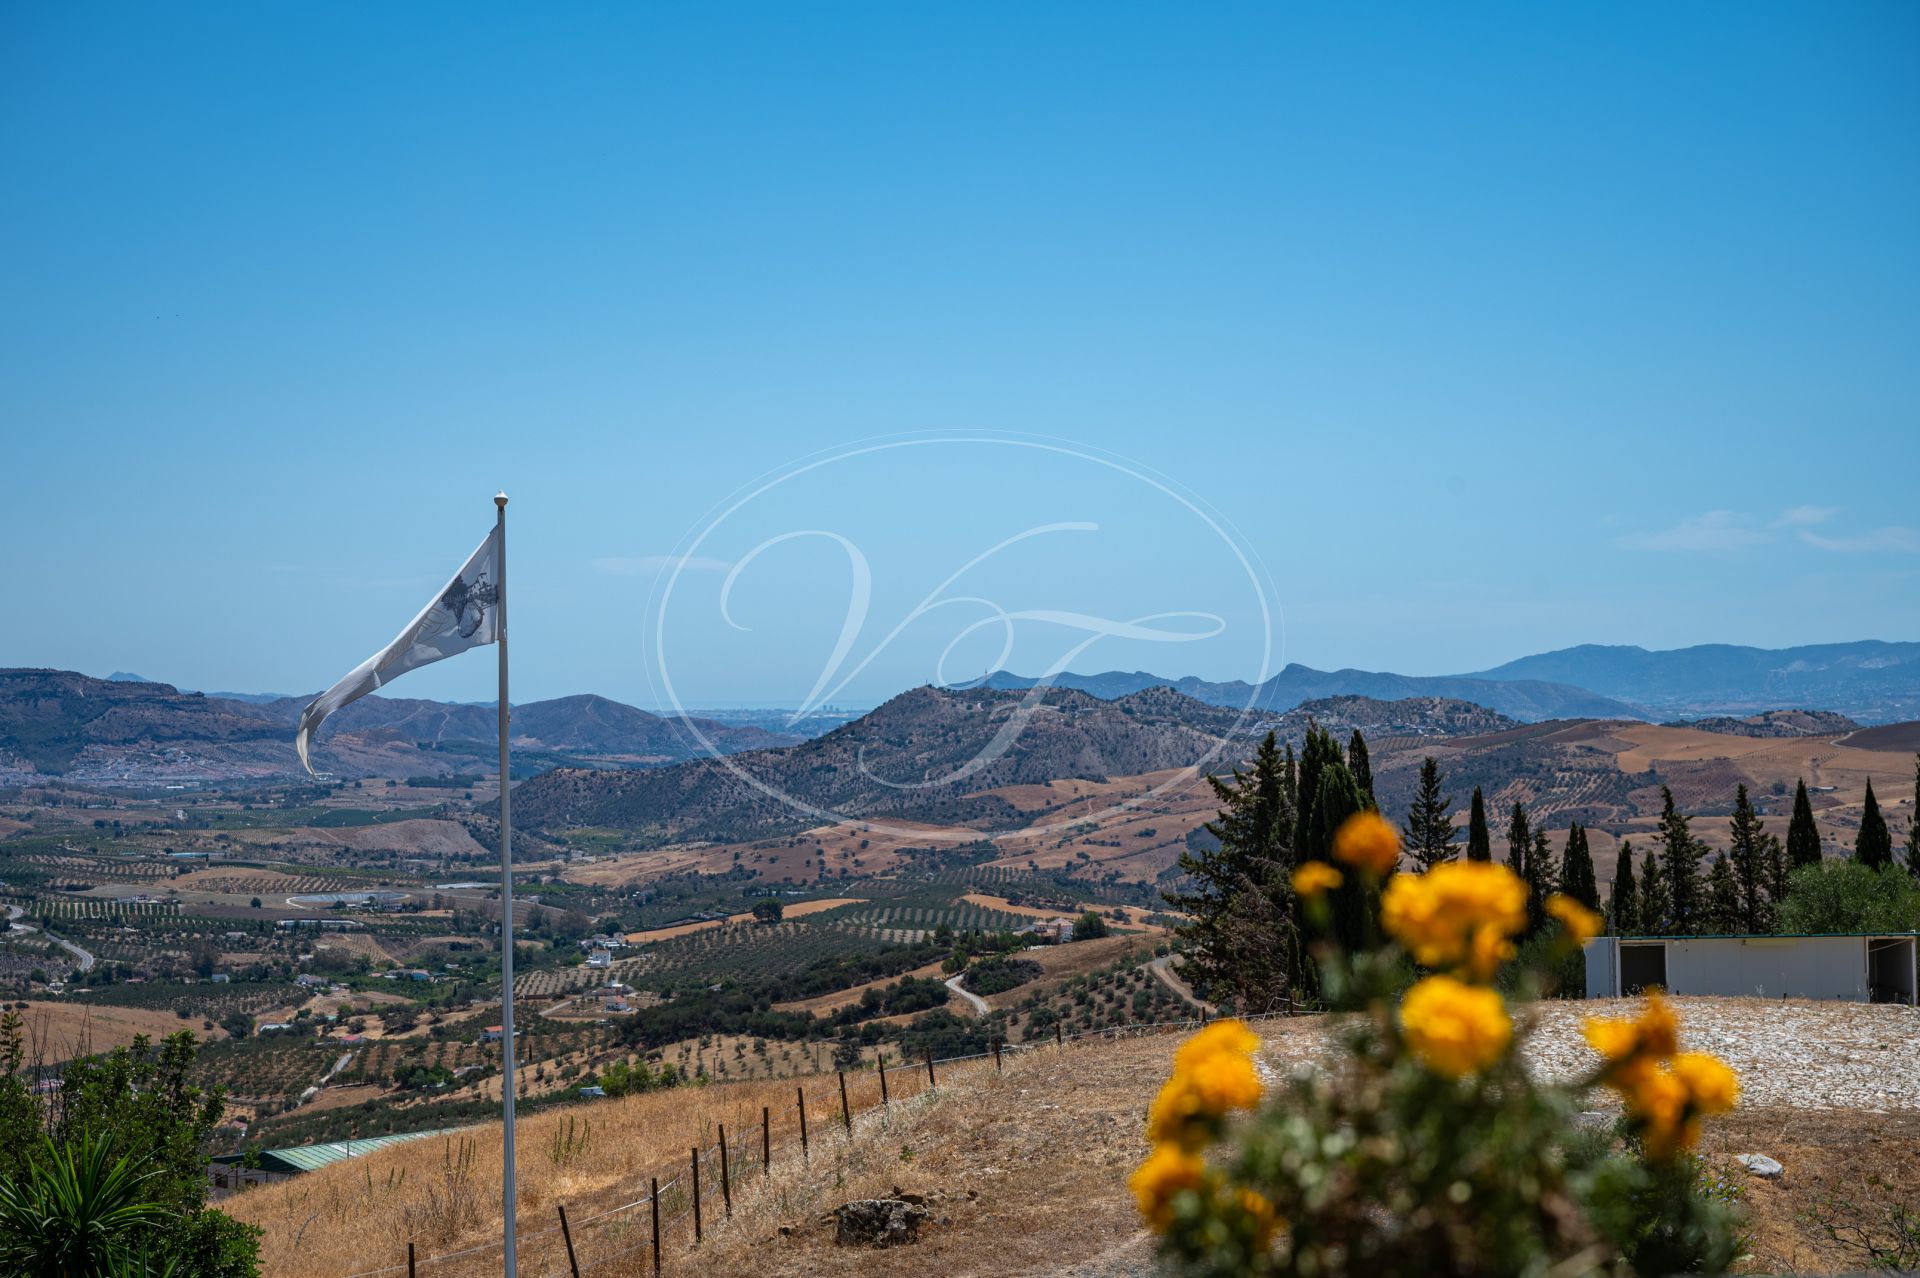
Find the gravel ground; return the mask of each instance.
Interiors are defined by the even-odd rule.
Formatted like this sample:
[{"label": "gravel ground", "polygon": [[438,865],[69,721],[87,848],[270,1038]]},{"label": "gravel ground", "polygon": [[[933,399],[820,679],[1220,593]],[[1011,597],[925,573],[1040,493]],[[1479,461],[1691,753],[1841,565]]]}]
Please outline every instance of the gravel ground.
[{"label": "gravel ground", "polygon": [[[1875,1112],[1920,1112],[1920,1011],[1904,1006],[1728,998],[1677,998],[1671,1000],[1680,1016],[1682,1048],[1717,1054],[1740,1074],[1744,1107]],[[1539,1078],[1571,1079],[1592,1070],[1599,1061],[1580,1036],[1581,1022],[1588,1016],[1630,1016],[1640,1008],[1639,999],[1541,1003],[1534,1010],[1539,1020],[1524,1049]],[[1316,1058],[1327,1043],[1325,1022],[1306,1018],[1291,1022],[1265,1022],[1260,1027],[1265,1040],[1260,1071],[1270,1082],[1297,1062]],[[1595,1095],[1595,1104],[1607,1104],[1609,1097]]]}]

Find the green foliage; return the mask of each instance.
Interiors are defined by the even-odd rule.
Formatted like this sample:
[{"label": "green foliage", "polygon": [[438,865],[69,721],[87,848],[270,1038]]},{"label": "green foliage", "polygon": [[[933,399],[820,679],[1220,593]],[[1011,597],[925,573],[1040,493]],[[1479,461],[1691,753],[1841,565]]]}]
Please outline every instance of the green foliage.
[{"label": "green foliage", "polygon": [[1708,876],[1703,928],[1709,935],[1732,935],[1741,931],[1742,909],[1739,886],[1728,858],[1722,855],[1715,857]]},{"label": "green foliage", "polygon": [[1798,783],[1786,844],[1787,859],[1791,868],[1795,869],[1819,862],[1822,858],[1821,842],[1813,815],[1806,783],[1802,778]]},{"label": "green foliage", "polygon": [[969,990],[984,997],[1004,992],[1039,978],[1044,973],[1041,965],[1033,961],[997,957],[976,962],[967,969],[965,984]]},{"label": "green foliage", "polygon": [[1442,777],[1435,759],[1428,755],[1422,762],[1416,794],[1410,807],[1405,829],[1407,851],[1423,869],[1453,858],[1452,840],[1456,831],[1450,820],[1451,799],[1441,793]]},{"label": "green foliage", "polygon": [[1790,934],[1873,932],[1899,932],[1920,929],[1920,885],[1901,868],[1889,865],[1874,869],[1855,859],[1827,861],[1799,868],[1790,874],[1788,895],[1780,911],[1780,930]]},{"label": "green foliage", "polygon": [[1631,840],[1623,840],[1617,854],[1615,872],[1608,912],[1610,930],[1614,936],[1630,936],[1639,934],[1641,924],[1640,895],[1634,876]]},{"label": "green foliage", "polygon": [[1920,753],[1917,753],[1915,763],[1915,792],[1913,802],[1913,813],[1910,818],[1904,857],[1906,868],[1916,879],[1920,879]]},{"label": "green foliage", "polygon": [[142,1171],[126,1156],[114,1158],[112,1138],[103,1134],[62,1147],[43,1136],[26,1166],[0,1182],[0,1271],[18,1278],[106,1278],[123,1271],[167,1221],[168,1209],[147,1196],[148,1183],[160,1174],[158,1169]]},{"label": "green foliage", "polygon": [[1178,865],[1193,885],[1188,891],[1166,894],[1168,903],[1188,917],[1178,930],[1186,951],[1188,979],[1216,998],[1228,998],[1259,1008],[1275,1007],[1293,995],[1304,963],[1288,877],[1295,859],[1297,772],[1290,745],[1283,756],[1271,731],[1256,750],[1250,769],[1235,771],[1229,781],[1209,775],[1208,782],[1222,805],[1218,818],[1204,827],[1218,843],[1214,849],[1183,852]]},{"label": "green foliage", "polygon": [[1468,832],[1467,860],[1487,862],[1492,860],[1490,836],[1483,795],[1480,787],[1476,786],[1471,797]]},{"label": "green foliage", "polygon": [[1662,786],[1662,814],[1659,825],[1660,865],[1665,895],[1667,932],[1676,935],[1700,935],[1706,920],[1706,907],[1698,864],[1706,848],[1691,834],[1689,818],[1678,811],[1670,787]]},{"label": "green foliage", "polygon": [[203,1092],[188,1081],[195,1061],[195,1036],[182,1030],[155,1045],[143,1037],[107,1055],[71,1061],[52,1105],[42,1113],[21,1081],[10,1072],[0,1080],[0,1127],[9,1138],[0,1144],[0,1180],[27,1194],[42,1160],[32,1154],[37,1142],[17,1138],[26,1124],[43,1125],[46,1140],[68,1166],[94,1166],[96,1141],[105,1148],[99,1157],[139,1169],[140,1198],[159,1204],[163,1218],[134,1228],[130,1241],[158,1261],[172,1260],[192,1278],[250,1278],[257,1270],[257,1230],[206,1207],[205,1155],[224,1106],[220,1092]]},{"label": "green foliage", "polygon": [[1862,816],[1855,844],[1855,859],[1866,867],[1877,869],[1892,864],[1892,840],[1885,818],[1881,811],[1869,779],[1866,785]]},{"label": "green foliage", "polygon": [[779,901],[770,898],[756,902],[752,909],[752,914],[756,922],[769,925],[780,922],[783,917],[783,906]]},{"label": "green foliage", "polygon": [[1085,911],[1077,917],[1073,925],[1072,938],[1075,941],[1098,939],[1109,935],[1110,930],[1105,920],[1098,914],[1092,911]]},{"label": "green foliage", "polygon": [[1640,909],[1640,935],[1663,935],[1671,928],[1671,911],[1665,876],[1660,862],[1650,849],[1643,856],[1641,864],[1639,905]]},{"label": "green foliage", "polygon": [[1569,829],[1559,875],[1559,890],[1590,909],[1599,911],[1600,905],[1597,882],[1586,830],[1579,823],[1573,823]]}]

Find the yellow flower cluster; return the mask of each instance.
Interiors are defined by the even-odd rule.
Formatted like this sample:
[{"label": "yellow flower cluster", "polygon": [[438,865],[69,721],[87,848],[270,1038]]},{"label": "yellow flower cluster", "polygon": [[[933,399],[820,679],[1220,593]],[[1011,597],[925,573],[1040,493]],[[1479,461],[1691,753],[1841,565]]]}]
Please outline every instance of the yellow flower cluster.
[{"label": "yellow flower cluster", "polygon": [[1175,1054],[1174,1071],[1154,1101],[1149,1113],[1149,1138],[1156,1143],[1173,1143],[1192,1150],[1202,1144],[1211,1136],[1205,1124],[1235,1109],[1250,1109],[1258,1103],[1262,1089],[1251,1060],[1260,1040],[1239,1020],[1229,1019],[1215,1022],[1181,1046]]},{"label": "yellow flower cluster", "polygon": [[[1141,1212],[1156,1229],[1165,1229],[1171,1218],[1173,1200],[1184,1190],[1201,1188],[1209,1182],[1199,1151],[1214,1134],[1218,1121],[1232,1110],[1253,1108],[1260,1100],[1261,1086],[1251,1058],[1260,1041],[1242,1022],[1228,1018],[1210,1025],[1181,1046],[1175,1054],[1174,1071],[1154,1101],[1148,1116],[1148,1135],[1155,1148],[1128,1180]],[[1269,1234],[1273,1226],[1273,1206],[1261,1197],[1258,1203],[1240,1202],[1243,1209]]]},{"label": "yellow flower cluster", "polygon": [[1599,934],[1605,925],[1600,915],[1572,897],[1557,893],[1549,897],[1546,903],[1547,913],[1559,921],[1570,943],[1578,948]]},{"label": "yellow flower cluster", "polygon": [[1336,833],[1333,848],[1334,858],[1375,878],[1385,877],[1396,868],[1400,855],[1400,840],[1396,828],[1376,811],[1364,811],[1347,819]]},{"label": "yellow flower cluster", "polygon": [[1341,871],[1324,861],[1311,860],[1304,863],[1293,872],[1291,879],[1293,889],[1298,896],[1310,899],[1316,898],[1327,891],[1339,888],[1345,880]]},{"label": "yellow flower cluster", "polygon": [[1408,1047],[1429,1070],[1454,1079],[1483,1069],[1499,1058],[1512,1039],[1512,1024],[1499,994],[1491,989],[1465,983],[1449,976],[1437,975],[1420,980],[1404,996],[1398,1016]]},{"label": "yellow flower cluster", "polygon": [[1647,1156],[1662,1160],[1693,1146],[1698,1140],[1701,1118],[1730,1112],[1738,1103],[1739,1085],[1736,1072],[1708,1053],[1678,1053],[1678,1022],[1669,1004],[1653,994],[1638,1019],[1590,1018],[1582,1028],[1588,1043],[1608,1061],[1603,1074],[1606,1084],[1621,1093],[1630,1113],[1639,1126]]},{"label": "yellow flower cluster", "polygon": [[1526,928],[1526,884],[1507,867],[1492,862],[1445,862],[1422,874],[1400,874],[1388,881],[1381,903],[1381,922],[1386,931],[1408,949],[1423,967],[1462,969],[1475,980],[1489,981],[1501,963],[1514,956],[1510,938]]}]

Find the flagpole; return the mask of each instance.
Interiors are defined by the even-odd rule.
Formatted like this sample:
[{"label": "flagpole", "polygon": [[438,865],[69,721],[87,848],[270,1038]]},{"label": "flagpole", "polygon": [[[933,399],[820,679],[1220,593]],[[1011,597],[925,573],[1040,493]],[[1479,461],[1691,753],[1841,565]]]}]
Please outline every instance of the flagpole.
[{"label": "flagpole", "polygon": [[509,683],[508,679],[506,545],[505,512],[509,497],[502,491],[494,499],[496,505],[498,616],[498,675],[499,795],[502,918],[501,922],[503,1086],[503,1158],[504,1278],[516,1278],[516,1262],[515,1063],[515,1036],[513,1014],[513,961],[514,957],[509,752]]}]

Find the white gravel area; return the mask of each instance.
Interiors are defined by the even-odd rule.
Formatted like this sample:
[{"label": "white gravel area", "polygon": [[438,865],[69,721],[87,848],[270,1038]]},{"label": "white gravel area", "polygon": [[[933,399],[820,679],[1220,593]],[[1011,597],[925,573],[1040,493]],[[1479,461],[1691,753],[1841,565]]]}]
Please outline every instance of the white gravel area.
[{"label": "white gravel area", "polygon": [[[1920,1010],[1905,1006],[1731,998],[1671,998],[1680,1020],[1682,1050],[1712,1052],[1740,1075],[1743,1107],[1874,1112],[1920,1112]],[[1524,1049],[1536,1077],[1565,1081],[1591,1072],[1599,1062],[1580,1034],[1586,1016],[1632,1016],[1642,1005],[1638,999],[1545,1002],[1526,1010],[1538,1018]],[[1269,1084],[1303,1060],[1315,1060],[1326,1047],[1326,1021],[1304,1018],[1294,1022],[1266,1022],[1260,1026],[1265,1041],[1256,1068]],[[1596,1106],[1610,1107],[1610,1098],[1595,1096]]]}]

